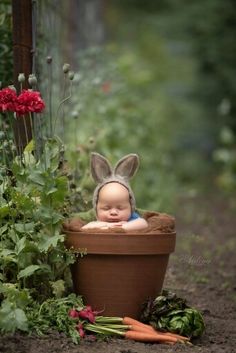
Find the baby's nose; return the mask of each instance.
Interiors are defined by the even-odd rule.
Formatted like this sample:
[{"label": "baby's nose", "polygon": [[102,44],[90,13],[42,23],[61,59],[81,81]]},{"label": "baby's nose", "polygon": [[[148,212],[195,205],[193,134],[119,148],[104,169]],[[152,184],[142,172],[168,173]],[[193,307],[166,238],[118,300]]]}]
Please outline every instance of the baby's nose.
[{"label": "baby's nose", "polygon": [[110,212],[112,215],[117,214],[117,209],[116,208],[112,208],[110,211]]}]

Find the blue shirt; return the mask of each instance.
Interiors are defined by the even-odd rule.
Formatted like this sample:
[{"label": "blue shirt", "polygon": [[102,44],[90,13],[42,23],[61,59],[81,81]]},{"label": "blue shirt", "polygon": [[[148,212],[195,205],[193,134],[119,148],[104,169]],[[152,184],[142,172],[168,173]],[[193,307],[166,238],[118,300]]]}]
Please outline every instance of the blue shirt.
[{"label": "blue shirt", "polygon": [[136,212],[132,212],[132,213],[129,219],[127,220],[130,221],[140,218],[140,215]]}]

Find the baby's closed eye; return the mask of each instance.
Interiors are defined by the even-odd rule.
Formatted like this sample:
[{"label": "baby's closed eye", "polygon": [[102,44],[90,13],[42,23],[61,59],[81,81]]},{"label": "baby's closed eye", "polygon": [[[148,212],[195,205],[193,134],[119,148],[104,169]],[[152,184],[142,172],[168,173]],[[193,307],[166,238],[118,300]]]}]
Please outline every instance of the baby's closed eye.
[{"label": "baby's closed eye", "polygon": [[110,206],[105,206],[101,207],[102,210],[106,211],[110,209]]}]

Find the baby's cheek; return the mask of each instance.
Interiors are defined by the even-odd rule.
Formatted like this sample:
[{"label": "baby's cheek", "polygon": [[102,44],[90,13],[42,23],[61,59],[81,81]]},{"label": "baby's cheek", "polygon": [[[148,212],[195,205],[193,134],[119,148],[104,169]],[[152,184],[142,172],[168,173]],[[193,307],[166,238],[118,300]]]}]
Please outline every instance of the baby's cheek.
[{"label": "baby's cheek", "polygon": [[97,218],[102,221],[106,221],[106,212],[100,211],[98,211],[97,214]]}]

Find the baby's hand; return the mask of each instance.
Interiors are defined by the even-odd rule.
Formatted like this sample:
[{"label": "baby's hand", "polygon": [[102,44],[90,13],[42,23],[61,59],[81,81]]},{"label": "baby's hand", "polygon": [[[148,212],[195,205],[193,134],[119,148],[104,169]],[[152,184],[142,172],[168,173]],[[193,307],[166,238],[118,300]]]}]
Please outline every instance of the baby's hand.
[{"label": "baby's hand", "polygon": [[118,222],[114,222],[108,223],[108,227],[111,228],[120,228],[124,225],[122,224],[128,223],[125,221],[120,221]]},{"label": "baby's hand", "polygon": [[101,229],[116,228],[122,228],[124,224],[128,223],[126,221],[112,222],[94,221],[92,221],[82,227],[82,229],[92,229],[97,228]]},{"label": "baby's hand", "polygon": [[82,229],[92,229],[97,228],[102,229],[106,229],[108,228],[108,224],[107,222],[97,221],[94,221],[90,222],[82,227]]}]

